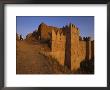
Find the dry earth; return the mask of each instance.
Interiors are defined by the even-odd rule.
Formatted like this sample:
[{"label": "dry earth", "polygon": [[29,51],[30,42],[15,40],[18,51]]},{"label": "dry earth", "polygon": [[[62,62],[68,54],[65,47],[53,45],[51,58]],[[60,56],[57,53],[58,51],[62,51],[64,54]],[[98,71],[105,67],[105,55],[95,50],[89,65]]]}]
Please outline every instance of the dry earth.
[{"label": "dry earth", "polygon": [[56,74],[67,73],[71,73],[71,71],[65,67],[64,67],[60,65],[59,64],[56,60],[50,60],[46,57],[39,53],[40,50],[41,52],[42,47],[44,51],[49,50],[49,48],[45,44],[43,45],[38,42],[28,42],[24,40],[25,41],[18,41],[17,40],[16,45],[17,43],[16,48],[17,46],[16,51],[17,49],[16,53],[17,57],[16,58],[16,74]]}]

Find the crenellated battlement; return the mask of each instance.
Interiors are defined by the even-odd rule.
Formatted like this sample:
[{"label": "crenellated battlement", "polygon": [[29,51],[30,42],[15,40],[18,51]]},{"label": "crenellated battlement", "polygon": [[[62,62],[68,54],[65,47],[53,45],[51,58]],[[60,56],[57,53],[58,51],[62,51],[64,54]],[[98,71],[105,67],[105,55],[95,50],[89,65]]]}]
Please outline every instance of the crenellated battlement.
[{"label": "crenellated battlement", "polygon": [[65,35],[63,31],[58,31],[60,30],[55,31],[57,30],[52,30],[52,40],[63,41],[65,40]]},{"label": "crenellated battlement", "polygon": [[91,41],[91,37],[83,37],[83,40],[86,41]]},{"label": "crenellated battlement", "polygon": [[63,26],[62,29],[67,30],[74,29],[75,30],[79,30],[79,28],[74,24],[70,23],[70,24]]}]

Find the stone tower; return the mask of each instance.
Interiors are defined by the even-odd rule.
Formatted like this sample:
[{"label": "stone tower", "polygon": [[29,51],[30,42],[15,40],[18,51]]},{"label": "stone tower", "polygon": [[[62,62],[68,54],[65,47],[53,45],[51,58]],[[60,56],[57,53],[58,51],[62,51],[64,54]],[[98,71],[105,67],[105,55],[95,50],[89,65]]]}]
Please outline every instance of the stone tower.
[{"label": "stone tower", "polygon": [[65,53],[66,56],[65,61],[65,65],[72,70],[75,70],[79,68],[80,67],[79,54],[79,36],[80,32],[79,34],[79,29],[74,25],[70,23],[69,26],[66,26],[66,31],[67,29],[66,36],[66,55]]}]

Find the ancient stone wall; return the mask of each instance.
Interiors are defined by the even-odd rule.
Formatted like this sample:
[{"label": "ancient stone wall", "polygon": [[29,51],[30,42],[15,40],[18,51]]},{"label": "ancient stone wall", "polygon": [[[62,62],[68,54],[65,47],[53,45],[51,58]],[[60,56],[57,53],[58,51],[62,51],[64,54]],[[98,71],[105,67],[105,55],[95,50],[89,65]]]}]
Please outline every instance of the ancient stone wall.
[{"label": "ancient stone wall", "polygon": [[54,58],[56,58],[61,65],[64,65],[65,57],[65,35],[63,35],[63,31],[61,34],[58,30],[57,34],[54,29],[53,31],[52,29],[52,40],[51,45],[52,43],[51,48],[52,54]]},{"label": "ancient stone wall", "polygon": [[47,25],[43,23],[39,25],[38,31],[37,33],[39,38],[40,36],[40,40],[50,40],[50,44],[51,52],[52,57],[56,58],[58,62],[62,65],[64,65],[71,69],[72,70],[76,70],[81,67],[80,66],[81,61],[86,60],[91,60],[89,59],[94,58],[94,41],[92,41],[91,42],[90,37],[85,37],[82,39],[80,35],[80,31],[75,25],[71,24],[67,25],[62,28],[58,28],[50,26],[47,26]]},{"label": "ancient stone wall", "polygon": [[39,35],[41,36],[41,40],[50,40],[51,39],[51,35],[53,28],[56,32],[60,30],[60,28],[58,28],[50,26],[45,25],[47,24],[41,23],[39,26],[38,31],[40,34]]},{"label": "ancient stone wall", "polygon": [[79,61],[82,62],[80,61],[85,60],[86,56],[86,41],[82,40],[80,41],[79,42]]},{"label": "ancient stone wall", "polygon": [[84,37],[84,39],[82,40],[80,40],[80,46],[79,50],[80,49],[79,51],[80,55],[79,53],[80,59],[81,60],[90,60],[94,58],[94,41],[91,40],[90,37]]},{"label": "ancient stone wall", "polygon": [[89,37],[84,37],[84,41],[86,42],[86,60],[90,60],[91,58],[91,38]]},{"label": "ancient stone wall", "polygon": [[79,30],[75,25],[71,24],[70,26],[70,30],[69,30],[71,34],[70,33],[71,37],[71,70],[75,70],[80,67],[79,54]]}]

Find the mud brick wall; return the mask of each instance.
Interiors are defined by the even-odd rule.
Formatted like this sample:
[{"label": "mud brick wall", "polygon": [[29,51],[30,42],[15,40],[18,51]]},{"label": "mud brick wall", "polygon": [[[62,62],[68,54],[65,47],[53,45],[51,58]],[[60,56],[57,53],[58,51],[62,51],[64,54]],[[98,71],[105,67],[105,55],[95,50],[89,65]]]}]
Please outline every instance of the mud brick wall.
[{"label": "mud brick wall", "polygon": [[65,37],[62,32],[61,34],[59,31],[56,33],[55,30],[52,30],[52,44],[51,49],[53,57],[56,58],[58,62],[62,65],[64,65],[65,57]]},{"label": "mud brick wall", "polygon": [[71,27],[70,31],[72,32],[70,32],[71,36],[71,70],[75,70],[79,68],[80,66],[79,55],[80,57],[79,52],[79,31],[75,26],[71,25],[70,29]]},{"label": "mud brick wall", "polygon": [[92,58],[94,58],[94,41],[91,41],[90,37],[84,37],[82,40],[82,37],[80,35],[80,31],[74,24],[70,24],[65,26],[61,28],[53,27],[54,26],[49,26],[43,23],[42,22],[39,26],[37,33],[39,36],[41,41],[42,40],[50,40],[50,45],[51,53],[52,57],[56,58],[58,62],[62,65],[64,65],[71,69],[72,70],[76,70],[81,67],[80,66],[81,61],[86,60],[86,59],[89,60]]},{"label": "mud brick wall", "polygon": [[82,40],[83,41],[79,41],[79,57],[80,63],[83,59],[84,61],[86,57],[86,42]]}]

